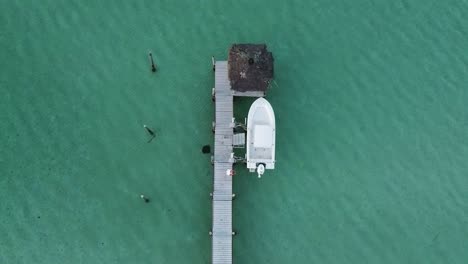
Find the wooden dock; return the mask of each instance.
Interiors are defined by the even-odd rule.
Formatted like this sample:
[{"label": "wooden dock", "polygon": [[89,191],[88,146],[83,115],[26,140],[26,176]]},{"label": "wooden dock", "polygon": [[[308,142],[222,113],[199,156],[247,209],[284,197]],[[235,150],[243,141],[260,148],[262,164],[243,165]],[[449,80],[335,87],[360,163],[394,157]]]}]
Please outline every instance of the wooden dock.
[{"label": "wooden dock", "polygon": [[213,214],[213,222],[211,234],[212,236],[212,264],[232,264],[232,238],[233,234],[232,225],[232,200],[233,196],[232,189],[232,176],[228,175],[226,172],[232,169],[234,160],[230,157],[233,150],[233,128],[232,124],[233,112],[233,95],[228,77],[227,61],[216,61],[214,98],[215,100],[215,134],[214,155],[213,159],[214,165],[214,187],[212,195],[213,202],[212,206]]}]

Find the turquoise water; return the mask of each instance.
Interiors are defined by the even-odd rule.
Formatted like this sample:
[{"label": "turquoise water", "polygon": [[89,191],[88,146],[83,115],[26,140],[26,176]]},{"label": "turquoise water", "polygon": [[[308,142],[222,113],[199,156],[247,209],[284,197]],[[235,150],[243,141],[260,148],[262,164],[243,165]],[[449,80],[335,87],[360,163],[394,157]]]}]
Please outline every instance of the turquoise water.
[{"label": "turquoise water", "polygon": [[[465,263],[468,258],[468,109],[468,52],[468,1],[339,1],[96,1],[62,2],[61,1],[0,1],[0,90],[0,213],[0,263],[210,263],[211,202],[212,168],[208,156],[201,153],[201,145],[212,144],[211,123],[214,111],[210,96],[213,79],[211,56],[224,59],[231,43],[266,43],[275,56],[275,82],[267,98],[275,109],[277,126],[277,168],[260,179],[240,168],[235,177],[234,226],[238,233],[234,240],[234,263]],[[243,120],[251,100],[237,100],[236,116]],[[152,127],[157,131],[157,139],[149,145],[142,124]],[[150,73],[147,55],[151,49],[160,70],[155,74]],[[140,192],[153,200],[147,205],[139,199]]]}]

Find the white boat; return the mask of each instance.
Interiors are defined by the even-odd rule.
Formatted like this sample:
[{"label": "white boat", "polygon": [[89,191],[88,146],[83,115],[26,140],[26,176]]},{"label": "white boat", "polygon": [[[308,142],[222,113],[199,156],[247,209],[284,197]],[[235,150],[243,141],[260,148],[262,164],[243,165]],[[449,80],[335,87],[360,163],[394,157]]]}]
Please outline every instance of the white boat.
[{"label": "white boat", "polygon": [[268,101],[263,98],[258,98],[251,106],[248,114],[247,123],[247,147],[246,152],[247,168],[252,172],[257,171],[259,178],[264,173],[265,169],[274,169],[275,161],[275,118],[273,109]]}]

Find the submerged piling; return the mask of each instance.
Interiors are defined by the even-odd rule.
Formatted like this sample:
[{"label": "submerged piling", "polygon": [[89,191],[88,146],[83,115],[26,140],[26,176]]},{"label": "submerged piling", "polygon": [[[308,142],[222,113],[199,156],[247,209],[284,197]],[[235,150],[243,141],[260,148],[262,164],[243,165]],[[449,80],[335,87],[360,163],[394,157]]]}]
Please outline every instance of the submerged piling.
[{"label": "submerged piling", "polygon": [[154,62],[153,57],[151,52],[149,52],[149,56],[151,65],[151,68],[152,72],[156,72],[156,70],[157,70]]},{"label": "submerged piling", "polygon": [[145,203],[149,203],[150,201],[150,199],[144,195],[142,194],[141,193],[140,197]]}]

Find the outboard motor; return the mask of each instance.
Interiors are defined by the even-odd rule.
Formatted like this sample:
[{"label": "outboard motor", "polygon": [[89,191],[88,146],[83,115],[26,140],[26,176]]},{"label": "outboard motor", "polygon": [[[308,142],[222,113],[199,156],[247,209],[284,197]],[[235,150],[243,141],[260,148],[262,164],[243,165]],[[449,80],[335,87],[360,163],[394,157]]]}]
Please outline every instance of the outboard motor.
[{"label": "outboard motor", "polygon": [[265,168],[264,164],[259,164],[257,167],[258,178],[262,178],[261,177],[264,173],[265,172]]}]

